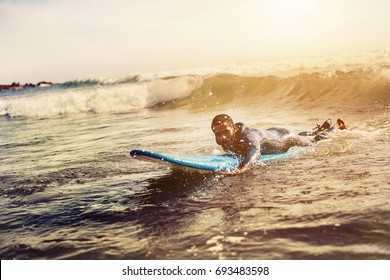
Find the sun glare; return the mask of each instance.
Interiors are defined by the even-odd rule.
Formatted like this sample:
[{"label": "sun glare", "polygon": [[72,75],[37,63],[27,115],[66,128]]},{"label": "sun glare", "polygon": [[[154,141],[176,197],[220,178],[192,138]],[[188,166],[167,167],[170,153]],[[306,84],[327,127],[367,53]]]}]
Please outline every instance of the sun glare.
[{"label": "sun glare", "polygon": [[296,27],[302,24],[308,24],[313,21],[316,14],[315,3],[317,1],[298,0],[294,1],[284,0],[275,0],[267,2],[270,15],[272,21],[281,25],[285,27],[294,26]]},{"label": "sun glare", "polygon": [[269,4],[273,10],[274,14],[289,18],[294,18],[298,16],[307,16],[307,15],[311,10],[315,1],[298,0],[294,1],[284,0],[272,0],[274,1],[269,1]]},{"label": "sun glare", "polygon": [[[248,29],[251,33],[245,35],[248,37],[256,37],[256,45],[261,45],[263,54],[268,51],[273,58],[276,55],[281,57],[292,55],[315,55],[316,52],[320,53],[324,52],[324,37],[328,38],[326,42],[336,45],[338,40],[337,31],[342,20],[342,15],[338,12],[343,4],[339,4],[333,1],[323,2],[316,0],[272,0],[254,1],[250,2],[250,16],[252,28]],[[268,45],[273,47],[267,48]]]}]

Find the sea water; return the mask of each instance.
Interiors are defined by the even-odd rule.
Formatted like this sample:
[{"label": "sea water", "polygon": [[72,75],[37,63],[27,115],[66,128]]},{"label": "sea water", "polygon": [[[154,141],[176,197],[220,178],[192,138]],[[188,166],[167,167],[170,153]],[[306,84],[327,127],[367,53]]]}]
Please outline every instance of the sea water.
[{"label": "sea water", "polygon": [[[0,92],[0,259],[389,259],[390,253],[390,51],[375,53],[245,65],[198,69],[179,72],[132,75],[111,79],[79,80],[61,83],[49,88]],[[168,154],[214,154],[222,152],[215,142],[210,126],[212,118],[218,113],[227,113],[237,122],[259,128],[277,126],[299,131],[309,129],[328,118],[343,118],[349,130],[335,132],[330,139],[324,140],[304,152],[291,150],[291,158],[268,163],[235,177],[175,168],[171,166],[139,161],[128,156],[131,149],[145,149]]]}]

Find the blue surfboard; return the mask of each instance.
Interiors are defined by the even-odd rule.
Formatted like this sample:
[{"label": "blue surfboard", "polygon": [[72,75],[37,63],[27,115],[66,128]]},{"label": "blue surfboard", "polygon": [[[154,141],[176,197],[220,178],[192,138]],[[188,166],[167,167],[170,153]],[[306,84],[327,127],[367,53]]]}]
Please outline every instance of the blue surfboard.
[{"label": "blue surfboard", "polygon": [[[239,165],[243,158],[235,156],[231,154],[219,155],[188,155],[184,156],[166,155],[154,152],[143,150],[133,150],[129,153],[133,158],[161,163],[168,163],[184,167],[194,168],[194,169],[210,171],[217,172],[228,172],[236,169]],[[263,162],[288,158],[290,154],[286,153],[276,154],[262,155],[260,159]]]}]

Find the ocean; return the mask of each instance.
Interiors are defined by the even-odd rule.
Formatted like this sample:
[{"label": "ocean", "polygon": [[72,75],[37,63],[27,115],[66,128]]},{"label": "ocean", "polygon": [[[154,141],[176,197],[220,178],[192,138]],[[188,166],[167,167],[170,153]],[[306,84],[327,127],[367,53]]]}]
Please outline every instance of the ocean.
[{"label": "ocean", "polygon": [[[319,57],[168,72],[135,74],[107,79],[76,80],[57,84],[51,87],[0,92],[0,259],[390,259],[390,49],[369,53]],[[307,130],[329,118],[344,120],[348,129],[336,132],[330,137],[305,150],[291,148],[290,158],[268,163],[233,177],[140,161],[128,156],[131,149],[143,149],[170,154],[217,154],[222,152],[215,142],[210,126],[212,118],[218,113],[227,113],[236,121],[255,128],[284,127],[297,131]]]}]

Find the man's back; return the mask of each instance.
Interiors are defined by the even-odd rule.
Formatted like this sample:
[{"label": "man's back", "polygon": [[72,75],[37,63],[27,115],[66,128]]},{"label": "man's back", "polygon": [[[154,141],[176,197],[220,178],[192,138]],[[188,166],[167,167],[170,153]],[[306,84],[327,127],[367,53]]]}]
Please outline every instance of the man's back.
[{"label": "man's back", "polygon": [[310,146],[313,142],[309,138],[300,136],[293,132],[285,128],[272,127],[265,130],[258,129],[257,131],[261,134],[261,154],[280,153],[287,152],[287,150],[293,146]]}]

